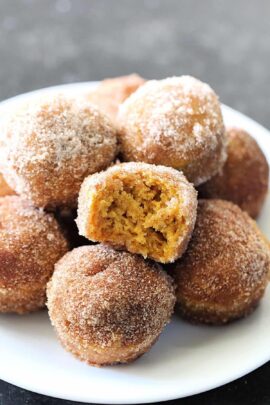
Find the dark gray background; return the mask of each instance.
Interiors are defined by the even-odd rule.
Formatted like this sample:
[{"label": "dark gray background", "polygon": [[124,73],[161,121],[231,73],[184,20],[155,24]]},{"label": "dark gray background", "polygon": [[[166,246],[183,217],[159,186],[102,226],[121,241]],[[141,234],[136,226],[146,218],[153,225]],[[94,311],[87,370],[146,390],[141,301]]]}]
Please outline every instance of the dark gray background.
[{"label": "dark gray background", "polygon": [[[137,72],[147,78],[161,78],[172,75],[190,74],[209,82],[220,96],[223,102],[247,114],[270,128],[269,108],[270,104],[270,0],[87,0],[0,0],[0,100],[25,91],[62,83],[101,79],[105,77]],[[270,404],[270,363],[249,376],[227,386],[193,398],[178,401],[179,404],[233,405],[238,404]],[[0,382],[0,405],[20,405],[59,404],[64,402],[40,396]]]}]

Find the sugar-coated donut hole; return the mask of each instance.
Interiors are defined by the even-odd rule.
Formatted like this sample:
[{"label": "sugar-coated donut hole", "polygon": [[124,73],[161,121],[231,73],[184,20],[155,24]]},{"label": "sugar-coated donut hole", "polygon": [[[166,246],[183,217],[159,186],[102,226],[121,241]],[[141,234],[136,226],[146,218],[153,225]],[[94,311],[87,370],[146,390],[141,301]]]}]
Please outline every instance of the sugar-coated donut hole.
[{"label": "sugar-coated donut hole", "polygon": [[120,249],[126,250],[132,253],[140,254],[145,258],[149,258],[162,263],[172,262],[181,256],[185,250],[195,224],[197,201],[197,194],[192,184],[188,182],[183,173],[171,168],[141,163],[130,162],[115,165],[103,172],[87,177],[82,184],[79,197],[77,222],[80,234],[91,240],[106,243]]},{"label": "sugar-coated donut hole", "polygon": [[226,134],[228,141],[227,152],[228,156],[224,165],[220,171],[208,181],[198,188],[199,193],[202,198],[217,198],[227,200],[236,204],[250,215],[251,217],[256,218],[260,213],[267,195],[269,180],[269,166],[267,160],[255,139],[243,129],[235,127],[226,128]]},{"label": "sugar-coated donut hole", "polygon": [[65,237],[53,216],[33,207],[29,201],[25,200],[18,196],[0,197],[0,312],[7,312],[23,313],[35,311],[45,306],[46,296],[46,285],[52,274],[54,269],[54,264],[67,252],[69,247]]},{"label": "sugar-coated donut hole", "polygon": [[136,74],[130,74],[130,75],[111,78],[108,78],[100,82],[98,86],[93,90],[86,94],[86,100],[94,104],[99,109],[105,113],[114,123],[117,123],[117,117],[119,105],[142,85],[145,81],[143,78]]},{"label": "sugar-coated donut hole", "polygon": [[49,316],[63,346],[80,359],[92,365],[106,365],[131,362],[149,350],[157,339],[165,325],[169,322],[175,303],[174,287],[171,278],[155,263],[143,260],[140,256],[118,251],[100,244],[93,246],[83,246],[69,252],[56,264],[54,273],[47,289]]},{"label": "sugar-coated donut hole", "polygon": [[222,114],[218,98],[214,91],[207,84],[189,76],[167,78],[163,80],[150,80],[143,85],[120,105],[118,117],[120,146],[123,160],[128,161],[144,162],[168,166],[183,171],[187,178],[196,185],[203,183],[214,175],[222,166],[226,157],[226,144]]},{"label": "sugar-coated donut hole", "polygon": [[8,184],[20,195],[32,201],[33,205],[53,209],[60,206],[74,208],[77,204],[77,198],[81,183],[86,176],[106,168],[111,164],[117,153],[117,146],[116,131],[112,123],[102,113],[86,100],[67,96],[60,94],[52,96],[45,96],[31,100],[15,110],[1,122],[1,138],[0,159],[1,169]]},{"label": "sugar-coated donut hole", "polygon": [[210,200],[199,200],[196,225],[187,250],[181,259],[168,267],[175,280],[177,301],[176,309],[183,317],[195,322],[210,324],[223,324],[250,314],[259,303],[267,286],[270,267],[270,258],[269,243],[251,218],[236,205],[228,201],[222,200],[208,199]]}]

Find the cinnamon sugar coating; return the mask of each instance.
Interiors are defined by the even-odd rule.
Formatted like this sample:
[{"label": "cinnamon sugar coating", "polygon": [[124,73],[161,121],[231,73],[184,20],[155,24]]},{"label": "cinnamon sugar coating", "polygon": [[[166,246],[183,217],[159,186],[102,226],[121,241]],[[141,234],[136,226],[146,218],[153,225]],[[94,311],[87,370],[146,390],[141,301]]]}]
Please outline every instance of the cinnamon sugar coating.
[{"label": "cinnamon sugar coating", "polygon": [[171,272],[176,282],[177,309],[182,316],[195,322],[215,324],[222,324],[247,315],[256,307],[263,295],[267,284],[268,273],[270,269],[270,249],[255,222],[237,206],[230,202],[221,200],[199,200],[197,222],[188,248],[183,258],[171,266]]},{"label": "cinnamon sugar coating", "polygon": [[32,201],[34,205],[41,207],[70,206],[75,206],[78,193],[81,183],[87,175],[103,169],[110,165],[116,154],[116,132],[109,120],[95,108],[87,103],[61,95],[56,95],[33,100],[16,111],[3,123],[3,133],[1,139],[2,146],[0,151],[1,159],[0,164],[6,180],[17,193]]},{"label": "cinnamon sugar coating", "polygon": [[170,277],[156,264],[145,261],[140,257],[129,253],[116,251],[103,245],[82,246],[66,254],[55,266],[55,271],[47,289],[49,314],[53,325],[62,344],[66,349],[83,361],[93,365],[106,365],[133,361],[147,351],[157,339],[165,325],[169,322],[175,302],[174,289]]},{"label": "cinnamon sugar coating", "polygon": [[131,161],[140,161],[168,166],[182,170],[188,179],[196,185],[203,183],[215,174],[222,166],[226,158],[226,140],[224,134],[224,126],[218,97],[208,85],[190,76],[168,78],[163,80],[152,80],[147,82],[134,93],[120,106],[118,118],[120,129],[119,135],[121,144],[121,149],[124,160]]},{"label": "cinnamon sugar coating", "polygon": [[45,213],[42,210],[33,208],[29,203],[18,196],[9,196],[0,198],[0,312],[10,312],[23,313],[37,310],[44,307],[46,298],[46,285],[53,272],[55,262],[59,260],[68,250],[68,245],[56,221],[53,216]]},{"label": "cinnamon sugar coating", "polygon": [[137,74],[130,74],[130,75],[106,79],[100,82],[97,87],[86,95],[86,99],[95,105],[99,109],[107,115],[112,121],[112,122],[117,123],[117,116],[119,107],[122,102],[126,99],[143,84],[145,83],[145,80]]},{"label": "cinnamon sugar coating", "polygon": [[218,198],[228,200],[238,205],[252,217],[256,218],[259,214],[261,210],[267,194],[269,182],[269,167],[266,159],[255,139],[250,136],[247,132],[239,128],[230,128],[226,131],[228,139],[228,157],[222,169],[213,177],[208,181],[199,187],[199,192],[202,198]]}]

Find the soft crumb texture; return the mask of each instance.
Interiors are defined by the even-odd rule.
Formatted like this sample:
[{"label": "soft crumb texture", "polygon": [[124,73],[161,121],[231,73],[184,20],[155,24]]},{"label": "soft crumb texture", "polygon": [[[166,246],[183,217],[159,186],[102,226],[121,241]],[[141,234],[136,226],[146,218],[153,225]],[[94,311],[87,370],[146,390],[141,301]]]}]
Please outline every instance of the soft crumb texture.
[{"label": "soft crumb texture", "polygon": [[90,174],[105,168],[111,163],[115,156],[117,147],[116,132],[111,123],[95,107],[77,100],[60,95],[36,99],[19,109],[3,122],[3,132],[1,136],[0,165],[6,180],[17,193],[30,200],[38,207],[71,206],[75,205],[80,186],[84,178]]},{"label": "soft crumb texture", "polygon": [[226,158],[226,141],[222,116],[218,97],[208,85],[190,76],[182,76],[158,80],[148,81],[134,93],[120,106],[118,118],[120,129],[120,139],[123,158],[128,161],[140,161],[168,166],[182,170],[188,179],[196,185],[203,183],[215,174],[222,166]]},{"label": "soft crumb texture", "polygon": [[100,82],[96,89],[86,94],[86,99],[95,105],[103,112],[117,125],[117,117],[119,106],[135,91],[143,84],[145,83],[145,80],[137,74],[131,74],[131,75],[112,78],[106,79]]},{"label": "soft crumb texture", "polygon": [[214,324],[222,324],[247,315],[256,307],[264,293],[267,283],[267,279],[270,266],[270,253],[269,246],[254,221],[237,206],[230,202],[221,200],[199,200],[197,220],[191,241],[185,254],[181,260],[172,265],[171,271],[176,283],[177,307],[180,314],[191,321]]},{"label": "soft crumb texture", "polygon": [[267,194],[269,181],[269,167],[266,159],[262,151],[256,141],[245,131],[239,128],[227,128],[228,146],[228,156],[225,164],[218,174],[205,183],[200,186],[199,191],[202,198],[218,198],[231,201],[238,205],[252,217],[256,218],[259,214],[261,210]]},{"label": "soft crumb texture", "polygon": [[35,209],[26,201],[17,196],[9,196],[0,198],[0,312],[10,312],[23,313],[37,310],[44,307],[46,298],[46,285],[53,272],[55,262],[59,260],[68,250],[68,245],[55,220],[51,215],[47,214],[40,209]]},{"label": "soft crumb texture", "polygon": [[154,344],[165,325],[169,322],[175,303],[174,287],[170,278],[158,265],[145,261],[140,257],[129,253],[116,251],[103,245],[79,247],[68,253],[56,264],[54,273],[47,289],[49,314],[53,325],[63,346],[80,359],[92,365],[105,365],[130,362],[145,353]]},{"label": "soft crumb texture", "polygon": [[6,182],[1,173],[0,174],[0,197],[2,197],[10,195],[14,195],[15,193],[9,186]]},{"label": "soft crumb texture", "polygon": [[123,163],[111,167],[105,171],[86,178],[80,190],[77,222],[80,234],[91,240],[107,243],[117,248],[140,254],[146,258],[150,258],[162,263],[172,262],[181,256],[185,249],[189,240],[196,220],[197,194],[192,184],[188,182],[182,172],[163,166],[157,166],[144,163]]}]

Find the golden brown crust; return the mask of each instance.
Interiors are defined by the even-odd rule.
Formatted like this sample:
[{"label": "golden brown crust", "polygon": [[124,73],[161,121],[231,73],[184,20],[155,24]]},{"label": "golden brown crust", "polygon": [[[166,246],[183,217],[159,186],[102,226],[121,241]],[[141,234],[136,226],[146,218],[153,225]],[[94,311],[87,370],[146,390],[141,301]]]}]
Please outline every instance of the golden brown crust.
[{"label": "golden brown crust", "polygon": [[68,249],[68,245],[55,220],[52,216],[32,207],[29,202],[22,199],[18,196],[9,196],[0,198],[0,312],[15,312],[22,313],[36,310],[44,306],[45,302],[45,294],[46,284],[50,277],[54,268],[54,264]]},{"label": "golden brown crust", "polygon": [[224,134],[224,126],[218,97],[208,85],[190,76],[181,76],[158,81],[152,80],[147,82],[128,98],[120,107],[118,117],[119,121],[121,150],[124,160],[145,162],[169,166],[182,170],[188,179],[196,185],[200,184],[212,177],[222,166],[226,158],[226,140]]},{"label": "golden brown crust", "polygon": [[64,347],[82,360],[90,364],[101,365],[130,362],[150,348],[170,319],[175,302],[174,290],[171,279],[158,265],[145,261],[140,257],[129,253],[116,251],[103,245],[79,247],[68,253],[56,264],[54,273],[47,289],[49,314],[58,336]]},{"label": "golden brown crust", "polygon": [[30,200],[37,206],[42,207],[69,206],[75,206],[78,193],[81,183],[85,176],[108,167],[117,153],[116,131],[108,119],[93,106],[79,99],[74,99],[60,95],[55,96],[36,99],[24,106],[7,118],[3,124],[2,135],[1,159],[0,164],[6,180],[17,193]]},{"label": "golden brown crust", "polygon": [[120,104],[122,103],[146,81],[143,78],[136,74],[130,74],[130,75],[106,79],[100,82],[98,86],[94,90],[90,92],[86,95],[86,99],[98,107],[102,111],[116,124],[118,111]]},{"label": "golden brown crust", "polygon": [[269,167],[266,159],[262,151],[256,141],[244,130],[237,128],[227,128],[228,146],[228,157],[221,171],[205,183],[198,188],[201,198],[218,198],[228,200],[238,205],[251,216],[255,219],[259,214],[267,194],[269,181]]},{"label": "golden brown crust", "polygon": [[199,200],[197,220],[191,241],[185,254],[181,260],[172,265],[171,271],[176,283],[177,309],[185,317],[196,322],[219,324],[228,322],[246,315],[256,306],[263,294],[267,284],[267,279],[270,266],[270,251],[255,222],[237,206],[227,201],[219,200]]},{"label": "golden brown crust", "polygon": [[95,222],[96,214],[95,206],[100,192],[104,189],[110,190],[115,182],[121,181],[126,177],[132,178],[134,184],[137,182],[143,185],[144,180],[151,177],[161,179],[164,183],[173,185],[176,189],[173,199],[179,199],[181,207],[181,213],[185,226],[177,241],[173,247],[172,252],[169,258],[164,260],[161,255],[154,255],[150,251],[146,256],[162,263],[167,262],[172,262],[181,256],[185,250],[191,236],[194,226],[196,218],[197,200],[195,189],[186,179],[182,173],[171,168],[163,166],[159,166],[142,163],[129,162],[115,165],[103,172],[97,173],[85,179],[80,190],[78,205],[78,214],[77,223],[80,234],[91,240],[111,244],[114,248],[127,250],[133,253],[142,253],[131,249],[126,240],[119,240],[115,243],[108,239],[97,238]]}]

